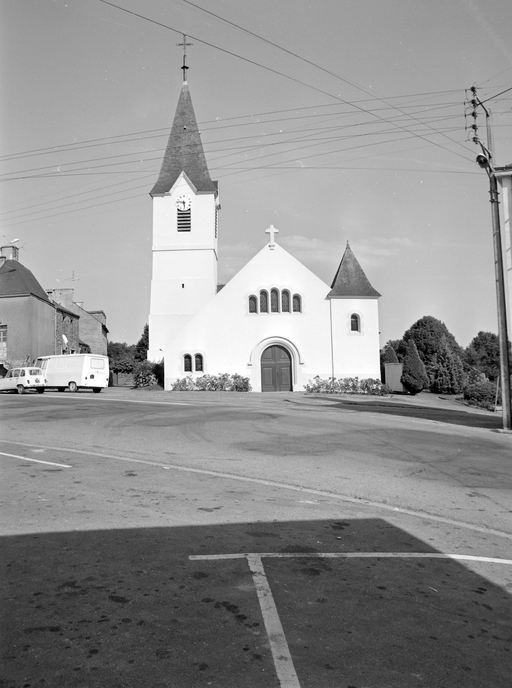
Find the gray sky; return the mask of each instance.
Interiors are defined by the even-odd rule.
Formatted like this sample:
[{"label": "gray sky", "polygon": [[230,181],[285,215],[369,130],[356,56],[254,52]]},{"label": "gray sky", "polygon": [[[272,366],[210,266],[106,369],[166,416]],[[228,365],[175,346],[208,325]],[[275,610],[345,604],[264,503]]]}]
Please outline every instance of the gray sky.
[{"label": "gray sky", "polygon": [[[212,178],[218,180],[221,200],[219,282],[228,281],[269,239],[264,230],[272,223],[279,229],[278,242],[329,284],[348,241],[380,298],[381,343],[398,337],[419,317],[429,314],[442,320],[463,346],[480,330],[497,331],[491,221],[487,175],[476,166],[477,146],[466,138],[464,111],[465,90],[476,84],[479,96],[491,110],[496,164],[512,164],[512,91],[497,95],[512,87],[511,0],[195,0],[195,6],[182,0],[115,0],[114,4],[153,20],[148,21],[97,0],[0,0],[1,26],[1,242],[19,237],[20,259],[46,288],[71,287],[86,309],[104,309],[112,341],[137,342],[148,318],[151,271],[151,200],[148,194],[156,180],[181,86],[181,31],[190,36],[188,81]],[[485,139],[484,115],[477,120]]]}]

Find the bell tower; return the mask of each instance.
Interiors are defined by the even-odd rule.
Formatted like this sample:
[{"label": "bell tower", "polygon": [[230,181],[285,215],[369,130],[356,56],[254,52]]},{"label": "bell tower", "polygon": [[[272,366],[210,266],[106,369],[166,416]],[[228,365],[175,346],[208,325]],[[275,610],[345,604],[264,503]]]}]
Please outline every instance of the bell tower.
[{"label": "bell tower", "polygon": [[218,240],[217,217],[219,208],[217,183],[211,180],[186,78],[186,47],[190,45],[184,35],[183,48],[183,82],[171,130],[158,179],[150,193],[153,203],[152,275],[150,303],[148,360],[161,361],[166,343],[217,293]]}]

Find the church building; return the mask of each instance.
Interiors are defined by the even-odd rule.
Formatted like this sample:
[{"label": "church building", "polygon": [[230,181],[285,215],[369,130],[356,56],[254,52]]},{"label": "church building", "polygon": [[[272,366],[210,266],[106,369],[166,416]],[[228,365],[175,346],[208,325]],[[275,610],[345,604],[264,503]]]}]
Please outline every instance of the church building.
[{"label": "church building", "polygon": [[164,359],[166,391],[178,379],[190,375],[236,373],[249,379],[253,392],[300,391],[314,376],[343,378],[352,377],[380,379],[378,293],[371,285],[348,243],[331,286],[325,283],[278,244],[276,227],[262,228],[263,247],[222,289],[217,283],[219,216],[220,205],[217,182],[211,180],[188,87],[185,58],[183,68],[184,79],[160,173],[151,193],[153,205],[153,236],[148,359],[156,362]]}]

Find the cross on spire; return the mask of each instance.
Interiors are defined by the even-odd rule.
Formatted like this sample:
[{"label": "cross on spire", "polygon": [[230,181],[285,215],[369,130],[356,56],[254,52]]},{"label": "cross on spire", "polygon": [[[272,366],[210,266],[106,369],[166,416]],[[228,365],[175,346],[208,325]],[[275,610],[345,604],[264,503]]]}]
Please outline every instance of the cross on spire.
[{"label": "cross on spire", "polygon": [[183,41],[182,43],[178,43],[177,46],[179,46],[183,47],[183,64],[181,68],[183,71],[183,82],[186,82],[186,69],[187,71],[188,67],[186,64],[186,48],[193,45],[192,43],[188,42],[187,41],[187,35],[183,33]]},{"label": "cross on spire", "polygon": [[272,225],[271,224],[269,228],[265,230],[266,233],[270,235],[269,242],[269,246],[271,250],[273,250],[276,244],[275,243],[275,234],[279,232],[279,230]]}]

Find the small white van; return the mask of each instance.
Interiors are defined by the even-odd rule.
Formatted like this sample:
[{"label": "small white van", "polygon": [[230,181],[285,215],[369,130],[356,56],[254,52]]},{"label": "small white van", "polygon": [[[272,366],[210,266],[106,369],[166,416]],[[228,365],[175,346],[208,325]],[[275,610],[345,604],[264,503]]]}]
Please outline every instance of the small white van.
[{"label": "small white van", "polygon": [[93,392],[100,393],[103,388],[108,386],[109,378],[109,362],[107,356],[91,354],[72,354],[68,355],[54,355],[38,357],[36,365],[41,368],[46,379],[46,388],[56,388],[61,392],[67,387],[71,393],[81,388],[92,388]]}]

